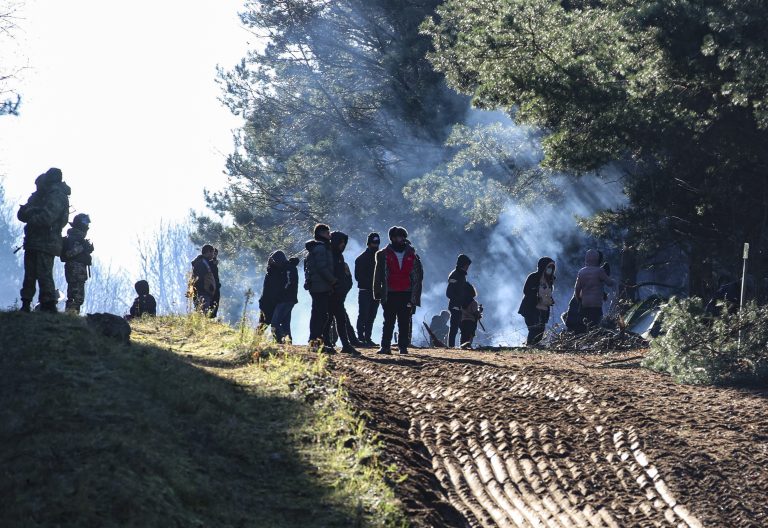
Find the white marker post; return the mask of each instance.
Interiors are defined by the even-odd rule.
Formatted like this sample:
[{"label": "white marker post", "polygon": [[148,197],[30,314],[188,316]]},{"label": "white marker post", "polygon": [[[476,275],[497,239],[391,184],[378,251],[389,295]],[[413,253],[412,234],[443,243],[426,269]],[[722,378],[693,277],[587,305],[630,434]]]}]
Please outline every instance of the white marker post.
[{"label": "white marker post", "polygon": [[[749,255],[749,243],[745,243],[743,251],[743,268],[741,284],[740,300],[739,311],[739,321],[741,325],[742,310],[744,306],[745,298],[746,281],[747,267]],[[738,336],[738,350],[740,351],[742,339],[742,329],[740,328]]]}]

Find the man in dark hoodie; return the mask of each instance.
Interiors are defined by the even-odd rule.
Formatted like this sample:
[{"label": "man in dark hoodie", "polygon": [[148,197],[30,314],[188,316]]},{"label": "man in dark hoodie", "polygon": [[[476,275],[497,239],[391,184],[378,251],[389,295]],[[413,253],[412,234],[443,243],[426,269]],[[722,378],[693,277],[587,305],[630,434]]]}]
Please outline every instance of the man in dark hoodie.
[{"label": "man in dark hoodie", "polygon": [[192,262],[193,277],[195,294],[194,297],[195,309],[204,313],[210,317],[213,300],[216,289],[216,282],[210,262],[214,256],[214,249],[212,245],[207,244],[202,247],[201,252]]},{"label": "man in dark hoodie", "polygon": [[269,257],[267,272],[264,282],[263,294],[259,301],[259,305],[265,316],[265,324],[271,324],[274,337],[278,343],[284,343],[286,338],[292,339],[290,327],[292,309],[298,301],[298,277],[297,266],[299,262],[298,258],[288,259],[283,251],[276,251]]},{"label": "man in dark hoodie", "polygon": [[399,332],[398,346],[400,354],[407,354],[411,329],[411,319],[416,307],[420,305],[423,277],[423,269],[420,259],[415,250],[407,241],[408,234],[404,227],[394,226],[389,230],[390,245],[376,253],[376,262],[374,274],[374,298],[381,301],[384,311],[384,319],[381,346],[377,354],[391,354],[391,345],[396,319],[398,324]]},{"label": "man in dark hoodie", "polygon": [[330,240],[331,233],[328,225],[322,224],[317,224],[314,229],[314,238],[306,242],[305,246],[307,253],[304,264],[305,280],[304,288],[309,292],[312,298],[312,305],[310,321],[309,346],[311,351],[317,351],[321,349],[327,353],[335,352],[330,345],[322,340],[329,319],[330,297],[337,280],[333,272],[333,257]]},{"label": "man in dark hoodie", "polygon": [[140,280],[135,283],[135,290],[137,294],[129,311],[129,319],[132,318],[142,317],[143,315],[156,316],[156,300],[150,293],[149,283],[145,280]]},{"label": "man in dark hoodie", "polygon": [[449,332],[448,337],[448,347],[454,348],[457,335],[459,331],[462,319],[462,311],[471,303],[473,296],[468,295],[469,289],[465,287],[467,283],[466,277],[472,261],[467,255],[460,254],[457,259],[456,268],[449,274],[446,295],[449,300],[448,309],[451,315]]},{"label": "man in dark hoodie", "polygon": [[332,233],[330,243],[332,251],[333,265],[333,271],[336,282],[329,300],[329,316],[324,335],[324,342],[330,345],[334,342],[330,337],[331,329],[335,322],[335,327],[342,344],[342,352],[354,355],[360,354],[351,343],[351,337],[348,333],[348,317],[344,305],[345,299],[353,284],[350,270],[344,259],[343,254],[348,242],[348,237],[344,232],[337,231]]},{"label": "man in dark hoodie", "polygon": [[26,224],[24,242],[24,278],[20,296],[22,302],[21,311],[30,312],[37,284],[39,288],[40,310],[47,312],[57,312],[58,295],[53,277],[54,257],[61,255],[62,245],[61,231],[67,224],[69,212],[69,197],[71,190],[62,180],[62,170],[55,168],[51,168],[35,180],[36,190],[29,198],[26,204],[20,206],[17,216],[18,220]]},{"label": "man in dark hoodie", "polygon": [[211,310],[210,314],[212,319],[217,317],[221,296],[221,285],[219,271],[218,248],[214,248],[213,258],[209,261],[216,285],[216,290],[213,296]]},{"label": "man in dark hoodie", "polygon": [[550,308],[554,303],[553,295],[555,276],[555,262],[549,257],[542,257],[538,262],[536,271],[532,273],[527,277],[523,290],[523,299],[519,308],[518,313],[524,317],[528,330],[528,334],[526,344],[531,347],[541,343],[550,314]]},{"label": "man in dark hoodie", "polygon": [[371,339],[373,326],[380,303],[373,297],[373,280],[375,265],[375,256],[380,246],[380,235],[374,232],[368,235],[367,242],[367,248],[355,259],[355,278],[358,284],[358,301],[359,309],[357,321],[357,337],[363,346],[373,347],[377,346]]},{"label": "man in dark hoodie", "polygon": [[67,291],[66,312],[78,314],[85,298],[85,284],[89,275],[89,268],[92,263],[92,253],[95,247],[86,237],[89,229],[90,219],[88,215],[82,213],[75,216],[70,224],[71,228],[67,231],[67,235],[63,240],[63,246],[61,258],[65,265],[65,276],[68,286]]}]

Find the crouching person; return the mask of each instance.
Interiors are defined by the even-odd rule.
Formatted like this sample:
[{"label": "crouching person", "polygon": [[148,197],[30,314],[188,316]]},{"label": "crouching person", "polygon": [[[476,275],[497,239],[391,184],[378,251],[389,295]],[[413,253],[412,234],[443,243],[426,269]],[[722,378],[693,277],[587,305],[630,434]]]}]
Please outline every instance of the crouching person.
[{"label": "crouching person", "polygon": [[68,313],[78,314],[85,299],[85,284],[89,277],[89,268],[92,263],[93,244],[86,238],[89,228],[90,220],[89,215],[81,213],[75,216],[70,224],[71,226],[63,240],[61,259],[65,266],[65,278],[67,282],[67,297],[65,309]]},{"label": "crouching person", "polygon": [[150,293],[149,283],[145,280],[141,280],[136,282],[134,286],[137,296],[130,307],[128,319],[142,317],[143,315],[156,316],[156,300]]}]

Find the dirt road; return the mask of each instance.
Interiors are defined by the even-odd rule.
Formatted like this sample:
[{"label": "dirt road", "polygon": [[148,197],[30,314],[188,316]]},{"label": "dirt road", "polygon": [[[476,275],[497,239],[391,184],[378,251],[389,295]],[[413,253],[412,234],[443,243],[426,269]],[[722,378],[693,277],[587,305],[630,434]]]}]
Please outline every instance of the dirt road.
[{"label": "dirt road", "polygon": [[361,359],[334,355],[333,368],[344,377],[351,396],[359,407],[371,413],[371,425],[380,433],[389,462],[396,462],[409,477],[397,489],[416,526],[591,527],[679,526],[684,527],[768,527],[768,392],[676,385],[667,377],[639,368],[640,351],[611,356],[531,354],[520,351],[495,353],[418,350],[407,356],[377,356],[368,351]]}]

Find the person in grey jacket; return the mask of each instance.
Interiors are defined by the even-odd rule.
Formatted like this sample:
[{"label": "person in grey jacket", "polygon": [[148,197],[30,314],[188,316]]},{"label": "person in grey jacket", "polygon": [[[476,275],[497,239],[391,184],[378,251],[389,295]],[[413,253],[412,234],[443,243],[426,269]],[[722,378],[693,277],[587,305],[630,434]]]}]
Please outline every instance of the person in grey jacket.
[{"label": "person in grey jacket", "polygon": [[600,255],[597,250],[589,249],[585,257],[585,267],[579,271],[574,289],[574,297],[580,300],[581,305],[579,317],[585,324],[587,328],[599,326],[602,318],[602,307],[604,300],[604,284],[612,288],[616,283],[600,265]]},{"label": "person in grey jacket", "polygon": [[[309,291],[312,298],[309,341],[310,349],[315,350],[329,343],[323,343],[323,333],[329,318],[330,298],[337,280],[334,274],[333,255],[330,241],[331,237],[330,226],[323,224],[317,224],[314,229],[314,238],[306,242],[305,246],[307,253],[304,264],[305,278],[305,289]],[[326,351],[331,352],[330,346]]]}]

